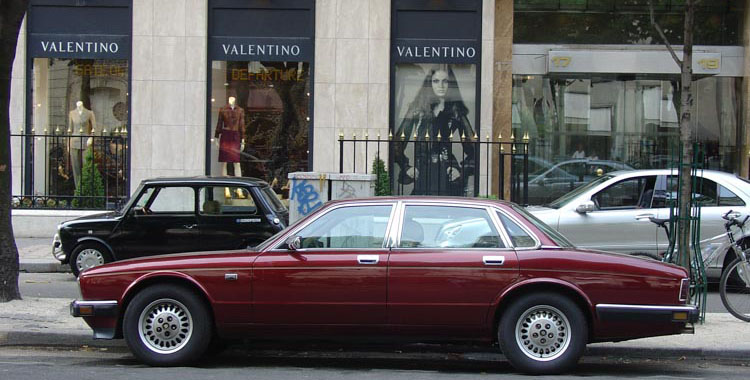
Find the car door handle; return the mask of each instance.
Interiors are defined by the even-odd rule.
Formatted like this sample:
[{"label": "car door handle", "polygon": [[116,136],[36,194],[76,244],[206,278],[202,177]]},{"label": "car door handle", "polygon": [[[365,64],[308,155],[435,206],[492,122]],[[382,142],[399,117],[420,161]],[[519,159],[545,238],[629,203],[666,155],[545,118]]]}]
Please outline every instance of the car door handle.
[{"label": "car door handle", "polygon": [[731,212],[727,214],[727,217],[731,219],[736,219],[740,217],[741,215],[741,213],[739,212]]},{"label": "car door handle", "polygon": [[639,221],[644,220],[649,220],[649,218],[655,218],[655,214],[647,213],[645,214],[640,214],[635,216],[635,219]]},{"label": "car door handle", "polygon": [[483,256],[483,263],[486,265],[492,265],[499,266],[504,264],[505,257],[503,256]]},{"label": "car door handle", "polygon": [[357,260],[359,264],[364,264],[371,265],[378,264],[379,260],[379,255],[357,255]]},{"label": "car door handle", "polygon": [[184,225],[185,228],[190,230],[196,228],[197,226],[197,224],[193,224],[191,225]]}]

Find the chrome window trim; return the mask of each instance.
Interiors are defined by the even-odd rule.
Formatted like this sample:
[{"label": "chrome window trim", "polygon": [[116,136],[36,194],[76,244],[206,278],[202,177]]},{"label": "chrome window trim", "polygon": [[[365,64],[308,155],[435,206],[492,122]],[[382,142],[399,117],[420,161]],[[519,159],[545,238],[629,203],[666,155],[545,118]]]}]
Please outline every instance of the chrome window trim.
[{"label": "chrome window trim", "polygon": [[345,203],[333,206],[324,212],[300,225],[295,226],[294,229],[280,238],[280,242],[275,244],[274,248],[267,249],[267,251],[288,251],[287,249],[281,247],[289,236],[294,236],[300,231],[327,214],[338,209],[348,207],[360,207],[383,206],[390,206],[391,210],[388,223],[386,226],[383,243],[382,243],[380,248],[347,248],[343,249],[339,248],[319,248],[311,249],[303,248],[296,251],[301,252],[305,252],[311,250],[319,251],[324,250],[382,250],[388,248],[388,240],[389,230],[393,222],[394,215],[396,206],[396,202],[390,201],[379,201],[375,202],[351,203]]},{"label": "chrome window trim", "polygon": [[[394,244],[392,247],[395,249],[412,251],[427,250],[474,250],[479,251],[483,250],[502,251],[513,251],[514,249],[505,235],[503,229],[499,229],[490,209],[494,206],[479,204],[463,201],[441,201],[427,200],[423,201],[417,200],[407,200],[405,201],[399,201],[399,207],[398,224],[395,230]],[[479,248],[461,248],[449,247],[445,248],[435,247],[400,247],[400,240],[403,229],[403,220],[406,206],[425,206],[448,207],[455,207],[481,209],[485,211],[490,218],[490,222],[495,224],[494,227],[506,246],[502,248],[489,248],[485,247]]]},{"label": "chrome window trim", "polygon": [[[511,245],[515,251],[539,250],[542,246],[541,241],[536,234],[531,231],[526,225],[513,215],[510,214],[506,211],[498,207],[494,207],[496,211],[503,213],[504,215],[512,220],[522,228],[528,235],[532,237],[536,244],[532,247],[519,247],[517,248],[513,245]],[[499,216],[497,221],[500,221],[503,228],[505,231],[505,227],[499,219]]]}]

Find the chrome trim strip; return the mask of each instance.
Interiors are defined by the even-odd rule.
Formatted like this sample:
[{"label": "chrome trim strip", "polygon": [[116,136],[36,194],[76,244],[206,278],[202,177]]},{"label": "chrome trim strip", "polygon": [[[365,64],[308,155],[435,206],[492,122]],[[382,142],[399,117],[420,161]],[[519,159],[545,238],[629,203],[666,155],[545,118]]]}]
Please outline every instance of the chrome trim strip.
[{"label": "chrome trim strip", "polygon": [[691,311],[697,308],[694,306],[681,306],[651,305],[636,305],[614,304],[597,304],[595,309],[617,309],[640,310],[665,311]]},{"label": "chrome trim strip", "polygon": [[76,300],[73,302],[77,305],[86,305],[97,306],[95,305],[102,306],[112,305],[116,305],[119,303],[115,300],[95,301],[86,301]]}]

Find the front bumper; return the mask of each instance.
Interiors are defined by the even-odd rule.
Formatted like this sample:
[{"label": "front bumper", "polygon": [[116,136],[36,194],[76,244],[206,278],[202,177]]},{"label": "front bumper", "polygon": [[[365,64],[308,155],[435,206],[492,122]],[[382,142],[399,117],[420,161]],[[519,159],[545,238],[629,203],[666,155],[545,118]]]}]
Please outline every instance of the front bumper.
[{"label": "front bumper", "polygon": [[632,305],[610,304],[597,304],[596,309],[597,315],[601,321],[610,322],[648,322],[652,323],[661,322],[688,323],[694,323],[698,321],[700,316],[698,307],[693,305],[672,306],[650,305]]},{"label": "front bumper", "polygon": [[85,301],[73,300],[70,305],[70,314],[74,317],[118,317],[118,302],[113,300],[111,301]]},{"label": "front bumper", "polygon": [[63,249],[62,247],[62,243],[60,237],[58,233],[56,233],[53,238],[52,247],[52,254],[55,258],[56,259],[62,262],[65,262],[66,258],[66,254]]}]

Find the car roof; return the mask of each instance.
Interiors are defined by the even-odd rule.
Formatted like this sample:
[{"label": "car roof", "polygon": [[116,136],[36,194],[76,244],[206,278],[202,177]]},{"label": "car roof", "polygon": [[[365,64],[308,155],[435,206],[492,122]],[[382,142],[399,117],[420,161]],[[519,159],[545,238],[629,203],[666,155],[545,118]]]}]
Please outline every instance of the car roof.
[{"label": "car roof", "polygon": [[268,186],[267,182],[257,178],[249,177],[212,176],[194,176],[190,177],[161,177],[146,179],[141,182],[142,185],[163,184],[213,184],[217,183],[226,184],[232,184],[254,186]]},{"label": "car roof", "polygon": [[[677,174],[678,169],[676,168],[666,169],[647,169],[625,170],[621,170],[613,171],[606,174],[615,176],[630,175],[660,175]],[[718,176],[727,178],[736,179],[736,175],[732,173],[706,169],[697,169],[699,175],[703,175],[707,174],[710,176]]]},{"label": "car roof", "polygon": [[482,205],[500,205],[510,207],[513,203],[509,201],[485,198],[466,197],[454,196],[381,196],[377,197],[371,197],[351,199],[334,200],[329,203],[333,204],[362,203],[391,202],[401,201],[412,202],[425,202],[453,204]]}]

